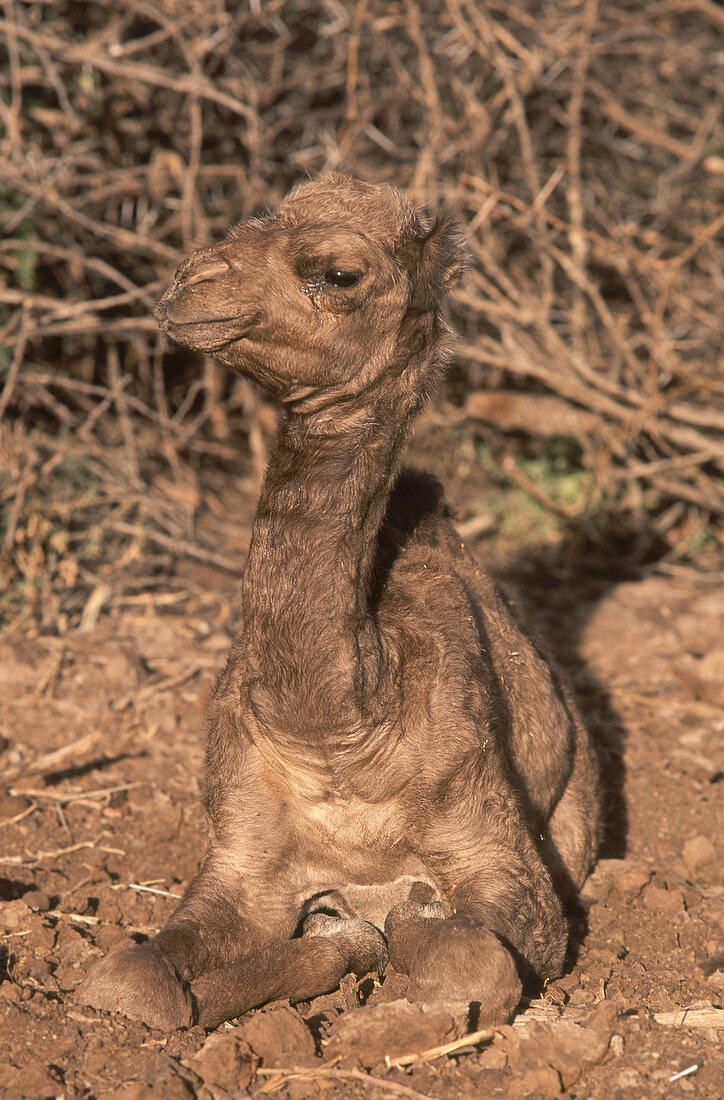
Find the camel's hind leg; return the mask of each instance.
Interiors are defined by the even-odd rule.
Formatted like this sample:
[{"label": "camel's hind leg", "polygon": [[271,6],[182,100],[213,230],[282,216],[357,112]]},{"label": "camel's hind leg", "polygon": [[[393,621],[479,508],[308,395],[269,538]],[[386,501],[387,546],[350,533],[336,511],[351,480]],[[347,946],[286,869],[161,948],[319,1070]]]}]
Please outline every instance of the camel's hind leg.
[{"label": "camel's hind leg", "polygon": [[598,794],[598,778],[586,735],[579,730],[577,740],[574,767],[567,785],[549,820],[542,847],[542,855],[560,895],[565,898],[579,891],[597,855],[600,842],[600,800]]}]

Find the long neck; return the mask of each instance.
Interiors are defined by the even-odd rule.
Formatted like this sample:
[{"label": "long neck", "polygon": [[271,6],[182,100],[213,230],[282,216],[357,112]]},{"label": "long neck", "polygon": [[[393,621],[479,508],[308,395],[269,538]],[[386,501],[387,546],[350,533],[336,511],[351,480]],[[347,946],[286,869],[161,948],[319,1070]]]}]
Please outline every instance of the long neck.
[{"label": "long neck", "polygon": [[379,690],[388,670],[377,626],[370,608],[369,593],[379,531],[400,454],[415,409],[386,395],[385,399],[345,413],[341,408],[332,434],[324,434],[312,416],[285,415],[258,505],[242,592],[245,654],[251,675],[250,700],[264,729],[274,736],[317,744],[350,741],[363,732],[372,707],[380,707]]}]

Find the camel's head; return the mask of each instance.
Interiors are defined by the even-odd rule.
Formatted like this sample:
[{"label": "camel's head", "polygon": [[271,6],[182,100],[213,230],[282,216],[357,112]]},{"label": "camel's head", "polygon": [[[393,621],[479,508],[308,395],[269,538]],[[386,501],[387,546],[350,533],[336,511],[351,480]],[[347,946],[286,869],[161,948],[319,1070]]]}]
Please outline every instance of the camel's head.
[{"label": "camel's head", "polygon": [[209,352],[286,400],[300,399],[324,389],[353,395],[386,373],[402,371],[412,352],[433,359],[444,332],[439,310],[449,287],[456,282],[465,264],[466,250],[457,224],[445,216],[429,219],[394,189],[334,176],[323,181],[302,186],[291,192],[273,215],[243,223],[223,243],[197,251],[177,270],[173,284],[160,301],[156,313],[159,323],[174,340],[192,348]]}]

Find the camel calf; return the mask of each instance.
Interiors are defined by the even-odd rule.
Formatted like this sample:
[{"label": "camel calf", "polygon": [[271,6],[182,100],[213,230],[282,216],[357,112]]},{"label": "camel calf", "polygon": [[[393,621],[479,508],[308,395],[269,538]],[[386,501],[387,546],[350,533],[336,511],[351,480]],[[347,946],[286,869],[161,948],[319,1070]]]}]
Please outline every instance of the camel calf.
[{"label": "camel calf", "polygon": [[560,896],[581,886],[596,854],[600,819],[596,772],[586,732],[566,691],[501,594],[456,534],[435,479],[400,469],[400,456],[413,419],[434,389],[448,356],[449,334],[441,314],[446,294],[464,269],[465,249],[459,228],[446,215],[430,218],[392,189],[336,176],[294,189],[274,214],[242,223],[224,243],[203,249],[182,264],[156,312],[160,325],[177,342],[215,355],[275,396],[283,409],[279,432],[259,500],[241,594],[243,623],[211,702],[207,752],[208,851],[195,881],[164,928],[148,942],[97,960],[80,986],[80,1000],[165,1028],[218,1023],[277,997],[304,1000],[336,987],[345,972],[382,971],[388,960],[409,976],[409,999],[479,1001],[481,1025],[505,1021],[516,1006],[526,974],[545,980],[561,973],[568,936]]}]

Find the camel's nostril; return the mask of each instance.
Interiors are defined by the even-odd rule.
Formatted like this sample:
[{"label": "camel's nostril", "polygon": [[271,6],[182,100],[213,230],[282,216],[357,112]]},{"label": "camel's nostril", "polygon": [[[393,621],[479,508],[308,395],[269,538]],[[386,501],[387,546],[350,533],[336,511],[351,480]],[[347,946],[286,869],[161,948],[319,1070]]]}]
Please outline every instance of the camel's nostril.
[{"label": "camel's nostril", "polygon": [[175,280],[177,284],[187,287],[211,280],[217,277],[228,273],[230,267],[226,261],[215,259],[192,265],[183,265],[176,273]]}]

